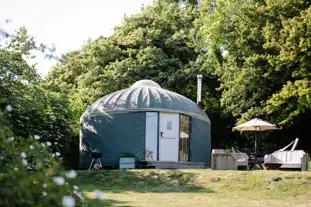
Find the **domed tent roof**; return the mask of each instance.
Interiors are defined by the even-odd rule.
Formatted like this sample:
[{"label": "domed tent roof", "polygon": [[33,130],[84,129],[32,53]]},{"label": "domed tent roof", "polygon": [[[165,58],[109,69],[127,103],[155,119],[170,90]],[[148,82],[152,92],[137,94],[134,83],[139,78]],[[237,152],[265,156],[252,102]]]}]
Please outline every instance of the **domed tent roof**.
[{"label": "domed tent roof", "polygon": [[172,112],[181,113],[201,119],[210,123],[209,119],[205,112],[198,107],[196,103],[185,97],[181,95],[162,88],[156,82],[149,80],[140,80],[135,83],[129,88],[114,92],[103,97],[99,99],[94,103],[88,107],[87,111],[82,115],[82,119],[95,116],[138,111],[151,111]]}]

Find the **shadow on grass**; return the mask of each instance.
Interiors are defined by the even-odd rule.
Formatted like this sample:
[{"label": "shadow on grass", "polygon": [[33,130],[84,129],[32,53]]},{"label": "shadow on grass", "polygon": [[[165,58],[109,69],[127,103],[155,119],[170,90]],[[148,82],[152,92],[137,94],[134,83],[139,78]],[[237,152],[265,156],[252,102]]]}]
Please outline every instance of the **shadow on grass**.
[{"label": "shadow on grass", "polygon": [[134,207],[134,206],[126,204],[128,203],[124,201],[120,201],[111,199],[100,200],[94,199],[88,199],[88,204],[91,206],[98,207],[96,206],[101,207],[103,206],[108,207]]},{"label": "shadow on grass", "polygon": [[103,170],[99,171],[78,171],[78,184],[82,190],[87,191],[92,191],[96,189],[105,191],[106,192],[120,193],[128,191],[144,193],[145,192],[163,193],[168,192],[183,192],[206,193],[212,193],[216,192],[212,189],[201,186],[195,183],[195,175],[194,173],[179,171],[181,170],[134,170],[136,171],[128,170]]}]

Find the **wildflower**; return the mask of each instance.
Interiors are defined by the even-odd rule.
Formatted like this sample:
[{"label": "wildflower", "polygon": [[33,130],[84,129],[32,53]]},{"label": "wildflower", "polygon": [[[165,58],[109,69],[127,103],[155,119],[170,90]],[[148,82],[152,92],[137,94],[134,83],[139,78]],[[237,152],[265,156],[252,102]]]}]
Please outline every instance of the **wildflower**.
[{"label": "wildflower", "polygon": [[6,108],[7,111],[10,112],[12,111],[12,106],[11,105],[7,105]]},{"label": "wildflower", "polygon": [[26,158],[27,156],[25,152],[21,152],[21,156],[22,158]]},{"label": "wildflower", "polygon": [[104,196],[103,192],[102,192],[99,190],[94,190],[93,193],[95,193],[96,198],[100,200],[104,200]]},{"label": "wildflower", "polygon": [[56,184],[61,185],[63,185],[65,183],[65,179],[63,177],[59,176],[58,177],[54,177],[53,180]]},{"label": "wildflower", "polygon": [[40,136],[36,135],[34,135],[34,139],[39,140],[40,138]]},{"label": "wildflower", "polygon": [[28,165],[28,161],[26,159],[22,159],[23,164],[26,166]]},{"label": "wildflower", "polygon": [[77,174],[75,170],[71,170],[65,174],[67,178],[76,178]]},{"label": "wildflower", "polygon": [[71,196],[64,196],[62,200],[62,205],[65,207],[74,207],[75,205],[75,199]]},{"label": "wildflower", "polygon": [[84,200],[84,198],[80,193],[76,193],[77,196],[82,200]]}]

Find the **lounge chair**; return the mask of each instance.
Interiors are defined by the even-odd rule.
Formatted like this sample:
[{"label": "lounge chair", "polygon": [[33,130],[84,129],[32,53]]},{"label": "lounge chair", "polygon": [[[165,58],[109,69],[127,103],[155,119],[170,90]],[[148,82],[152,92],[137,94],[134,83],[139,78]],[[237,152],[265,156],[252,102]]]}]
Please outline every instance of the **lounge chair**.
[{"label": "lounge chair", "polygon": [[[265,155],[264,160],[264,164],[267,170],[268,169],[297,169],[301,171],[307,171],[308,169],[308,155],[302,150],[295,150],[296,147],[299,140],[297,137],[295,140],[285,147],[268,155]],[[293,144],[293,146],[291,150],[286,150],[286,149]]]}]

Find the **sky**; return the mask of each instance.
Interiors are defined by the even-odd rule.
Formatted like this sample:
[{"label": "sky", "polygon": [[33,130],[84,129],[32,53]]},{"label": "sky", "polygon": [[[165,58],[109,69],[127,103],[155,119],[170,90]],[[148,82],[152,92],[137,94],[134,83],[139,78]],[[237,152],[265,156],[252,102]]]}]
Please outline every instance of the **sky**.
[{"label": "sky", "polygon": [[[140,12],[142,4],[146,6],[152,4],[153,0],[52,0],[0,0],[0,27],[11,33],[21,26],[25,26],[27,28],[29,35],[33,36],[38,43],[43,43],[50,47],[54,44],[56,49],[56,55],[59,56],[73,50],[80,48],[89,38],[94,39],[100,36],[110,36],[113,32],[114,27],[121,24],[125,14],[130,15]],[[40,54],[34,61],[38,64],[37,67],[39,73],[44,76],[48,73],[52,65],[57,62],[54,60],[44,59],[44,55]],[[7,18],[11,21],[8,23],[4,22]]]}]

